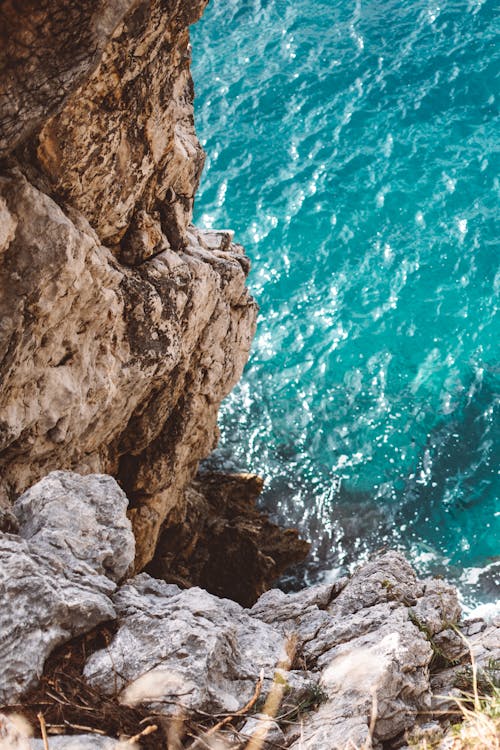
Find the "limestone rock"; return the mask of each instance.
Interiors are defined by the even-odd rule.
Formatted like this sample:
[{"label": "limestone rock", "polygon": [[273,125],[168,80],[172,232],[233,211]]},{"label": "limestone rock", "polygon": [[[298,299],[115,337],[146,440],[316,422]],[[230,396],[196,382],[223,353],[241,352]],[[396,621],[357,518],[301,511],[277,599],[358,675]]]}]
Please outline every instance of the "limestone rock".
[{"label": "limestone rock", "polygon": [[13,512],[8,508],[4,508],[0,507],[0,532],[5,532],[14,534],[18,532],[19,526],[17,519]]},{"label": "limestone rock", "polygon": [[[96,734],[87,734],[83,735],[51,736],[49,746],[50,750],[135,750],[138,745],[132,745],[127,742],[123,742]],[[44,744],[42,739],[32,739],[27,750],[44,750]]]},{"label": "limestone rock", "polygon": [[492,622],[488,623],[480,619],[475,619],[464,623],[461,628],[462,638],[462,652],[457,656],[457,661],[447,668],[440,670],[431,676],[431,683],[433,695],[432,707],[438,716],[440,712],[456,707],[452,697],[460,697],[464,692],[470,694],[473,690],[472,658],[474,660],[477,671],[478,689],[480,693],[487,692],[492,683],[497,685],[500,681],[500,618],[496,617]]},{"label": "limestone rock", "polygon": [[84,473],[108,473],[118,478],[132,502],[130,513],[137,541],[137,567],[142,567],[152,556],[163,519],[173,509],[181,519],[184,511],[184,488],[195,475],[198,460],[209,453],[217,439],[216,421],[219,404],[240,376],[249,351],[255,326],[256,306],[244,286],[248,264],[239,246],[211,250],[212,235],[190,228],[184,253],[166,250],[135,269],[122,266],[100,242],[86,221],[76,213],[67,216],[56,204],[14,171],[0,178],[0,191],[11,218],[8,246],[0,256],[0,349],[5,353],[0,364],[0,495],[6,504],[51,470],[62,468]]},{"label": "limestone rock", "polygon": [[[32,739],[32,728],[24,718],[18,714],[13,715],[0,714],[0,750],[44,750],[45,744],[43,740]],[[71,735],[51,736],[49,740],[49,750],[136,750],[137,745],[129,742],[121,742],[110,737],[104,737],[98,734],[79,734]]]},{"label": "limestone rock", "polygon": [[265,714],[259,713],[246,720],[238,733],[240,737],[247,741],[254,739],[254,741],[261,740],[263,750],[271,750],[276,747],[286,747],[286,738],[278,723],[271,717]]},{"label": "limestone rock", "polygon": [[[36,677],[33,652],[47,654],[55,645],[76,632],[85,632],[100,618],[116,616],[118,629],[107,647],[89,656],[83,674],[92,687],[128,706],[144,705],[149,712],[170,715],[181,703],[187,711],[234,712],[248,703],[262,669],[264,676],[262,699],[268,696],[273,684],[284,694],[278,715],[299,716],[299,722],[270,726],[269,744],[276,741],[295,750],[374,748],[401,738],[407,730],[415,731],[418,717],[430,715],[432,691],[439,684],[430,672],[437,643],[450,643],[450,616],[460,617],[455,591],[439,580],[419,581],[402,555],[390,552],[363,565],[351,577],[289,595],[275,590],[263,594],[251,610],[195,587],[184,590],[143,573],[117,587],[102,571],[116,578],[127,568],[116,547],[124,548],[124,496],[109,477],[83,477],[57,471],[45,480],[47,491],[41,486],[32,488],[14,507],[23,537],[5,534],[0,537],[0,569],[4,574],[5,600],[12,603],[9,623],[0,622],[3,631],[14,633],[1,663],[9,665],[1,681],[6,695],[18,694]],[[499,625],[472,621],[463,627],[481,669],[497,660],[500,650]],[[245,734],[258,735],[262,717],[255,716],[239,727]],[[460,675],[456,667],[440,671],[441,686]],[[114,544],[114,567],[109,565],[110,544]],[[66,491],[68,510],[60,509]],[[39,671],[44,663],[41,657],[35,666]]]},{"label": "limestone rock", "polygon": [[0,207],[0,507],[6,507],[35,482],[54,469],[115,475],[131,500],[130,515],[137,541],[136,569],[142,569],[153,555],[163,521],[180,522],[186,514],[185,488],[195,476],[199,460],[209,454],[218,439],[216,421],[219,404],[238,380],[247,358],[255,327],[256,307],[244,285],[250,264],[229,231],[200,231],[190,226],[194,196],[205,157],[194,131],[193,88],[190,72],[189,25],[199,18],[208,0],[93,0],[82,7],[54,0],[23,4],[0,1]]},{"label": "limestone rock", "polygon": [[38,127],[47,116],[61,107],[69,93],[74,90],[97,65],[106,44],[117,26],[129,10],[136,4],[136,0],[109,0],[104,8],[102,2],[68,3],[64,0],[41,0],[35,3],[14,3],[3,0],[0,4],[0,67],[2,74],[0,85],[0,158],[4,156]]},{"label": "limestone rock", "polygon": [[50,474],[23,494],[14,505],[14,512],[19,523],[19,535],[40,551],[50,550],[69,570],[74,563],[76,550],[78,559],[85,562],[98,574],[117,582],[124,578],[134,558],[135,544],[130,522],[126,515],[128,499],[112,477],[104,475],[91,475],[83,477],[71,472],[56,471]]},{"label": "limestone rock", "polygon": [[[429,669],[433,658],[433,639],[439,637],[447,641],[451,615],[458,619],[459,610],[455,591],[440,581],[419,581],[402,555],[390,552],[364,565],[350,578],[289,595],[275,590],[263,594],[251,610],[242,610],[238,605],[194,588],[181,592],[176,586],[154,580],[143,573],[125,585],[114,596],[120,627],[108,650],[93,654],[84,671],[91,684],[109,694],[117,687],[121,701],[132,703],[143,700],[150,709],[169,713],[176,701],[207,711],[233,711],[244,704],[251,695],[260,667],[266,669],[266,691],[282,655],[285,642],[296,647],[292,670],[281,675],[290,690],[282,705],[284,713],[310,706],[310,712],[302,713],[300,727],[285,727],[287,746],[304,750],[326,747],[340,750],[365,743],[367,748],[396,738],[415,725],[416,717],[431,708]],[[258,723],[251,720],[246,729],[256,733]]]},{"label": "limestone rock", "polygon": [[172,713],[176,702],[205,711],[236,711],[251,698],[262,668],[268,684],[272,680],[275,668],[282,656],[285,640],[275,629],[250,616],[235,602],[219,599],[198,588],[182,591],[176,586],[155,580],[146,574],[141,574],[117,591],[114,601],[120,627],[108,648],[92,655],[86,665],[84,675],[91,685],[111,695],[117,690],[123,703],[129,704],[146,703],[154,711]]},{"label": "limestone rock", "polygon": [[319,586],[293,595],[272,591],[265,593],[252,609],[252,614],[279,628],[284,633],[296,633],[303,662],[318,677],[327,699],[304,723],[299,737],[293,729],[288,732],[290,747],[308,749],[326,747],[341,750],[353,746],[370,746],[370,726],[372,711],[376,711],[373,739],[377,742],[393,739],[413,725],[417,714],[430,708],[429,666],[434,653],[428,638],[448,630],[451,615],[457,620],[460,612],[455,591],[441,582],[422,582],[417,579],[411,567],[399,553],[389,552],[360,567],[349,580],[343,579],[332,585]]},{"label": "limestone rock", "polygon": [[0,750],[32,750],[30,739],[32,733],[31,728],[21,715],[9,715],[0,713]]},{"label": "limestone rock", "polygon": [[20,522],[20,536],[4,533],[0,535],[0,631],[2,635],[0,650],[0,704],[12,703],[35,682],[42,672],[45,659],[56,646],[77,635],[88,631],[101,622],[114,618],[115,611],[110,597],[116,588],[115,580],[124,574],[134,559],[134,542],[130,524],[125,515],[127,499],[112,477],[91,476],[83,478],[70,473],[55,472],[26,492],[13,507]]},{"label": "limestone rock", "polygon": [[425,628],[431,637],[443,632],[443,621],[449,626],[457,625],[461,615],[461,609],[457,599],[457,591],[451,584],[439,579],[426,579],[422,582],[424,586],[424,595],[419,598],[412,610],[416,620]]}]

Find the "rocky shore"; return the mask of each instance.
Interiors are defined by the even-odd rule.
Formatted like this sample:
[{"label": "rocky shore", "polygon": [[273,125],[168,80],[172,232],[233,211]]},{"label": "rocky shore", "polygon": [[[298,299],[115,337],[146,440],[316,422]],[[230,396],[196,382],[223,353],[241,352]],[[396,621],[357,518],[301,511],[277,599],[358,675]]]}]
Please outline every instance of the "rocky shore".
[{"label": "rocky shore", "polygon": [[289,565],[303,560],[309,546],[292,530],[275,527],[255,506],[262,484],[259,476],[199,471],[199,463],[216,446],[218,406],[240,377],[255,331],[257,308],[245,285],[250,263],[229,230],[201,230],[192,225],[192,206],[205,158],[194,129],[188,26],[202,14],[206,0],[103,0],[72,4],[56,0],[22,3],[0,2],[0,563],[0,749],[8,748],[219,747],[360,748],[403,747],[417,730],[439,738],[441,712],[452,704],[436,697],[456,690],[469,675],[470,648],[485,681],[496,674],[500,652],[498,624],[462,621],[456,591],[442,580],[419,580],[401,555],[389,551],[360,567],[353,577],[288,595],[269,586]]},{"label": "rocky shore", "polygon": [[[471,648],[480,673],[493,678],[500,654],[499,626],[478,621],[463,623],[455,589],[439,579],[419,580],[402,555],[390,551],[361,566],[353,576],[291,594],[275,589],[265,592],[250,609],[197,587],[181,588],[143,573],[127,578],[134,565],[135,542],[127,512],[128,500],[114,479],[105,475],[81,475],[61,471],[51,473],[16,500],[12,512],[17,533],[3,532],[0,543],[2,666],[0,693],[4,707],[3,732],[8,732],[8,714],[21,712],[34,718],[43,710],[49,731],[79,728],[67,683],[74,668],[71,649],[59,651],[59,657],[44,674],[44,663],[57,648],[100,628],[105,638],[90,640],[75,672],[77,702],[89,688],[94,699],[79,707],[88,728],[102,732],[100,706],[107,705],[109,712],[142,707],[147,726],[158,727],[149,737],[149,747],[162,747],[165,720],[177,721],[181,740],[191,722],[213,720],[205,729],[209,747],[243,747],[252,735],[263,734],[263,747],[316,748],[401,747],[416,730],[439,735],[443,708],[450,708],[435,694],[455,694],[468,673]],[[95,747],[115,747],[115,738],[92,737]],[[75,739],[59,737],[50,747],[71,747]],[[41,741],[27,740],[18,747],[42,748]],[[213,734],[221,716],[232,719]],[[137,735],[145,728],[136,717]]]}]

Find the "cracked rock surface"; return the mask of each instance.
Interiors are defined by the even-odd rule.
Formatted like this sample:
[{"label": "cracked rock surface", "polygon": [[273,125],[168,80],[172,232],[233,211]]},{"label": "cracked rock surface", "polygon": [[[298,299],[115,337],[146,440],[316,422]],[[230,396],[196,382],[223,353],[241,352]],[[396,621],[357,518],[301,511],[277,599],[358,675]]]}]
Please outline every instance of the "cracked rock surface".
[{"label": "cracked rock surface", "polygon": [[[160,539],[157,573],[228,591],[246,605],[254,601],[290,559],[303,554],[295,537],[288,546],[273,527],[248,509],[245,491],[256,479],[197,475],[198,463],[216,446],[218,406],[241,376],[254,333],[257,308],[245,285],[250,263],[230,231],[200,230],[191,225],[193,202],[204,158],[194,127],[188,27],[202,12],[207,0],[119,0],[0,2],[0,479],[0,703],[15,704],[38,682],[48,656],[60,645],[112,619],[114,635],[107,648],[90,654],[83,673],[93,686],[125,704],[140,703],[167,716],[176,702],[201,711],[237,711],[250,699],[263,670],[262,704],[276,684],[284,693],[283,711],[300,721],[273,726],[274,738],[295,750],[368,748],[400,740],[422,712],[436,709],[434,693],[455,689],[467,656],[456,628],[461,616],[455,590],[440,580],[419,580],[403,556],[391,551],[361,566],[350,578],[289,595],[275,589],[262,595],[251,609],[195,587],[185,590],[142,573],[125,581],[152,561]],[[474,621],[464,626],[481,669],[500,657],[499,624]],[[243,725],[247,734],[258,734],[263,705]],[[86,747],[117,747],[115,739],[86,737]],[[70,749],[79,739],[61,736],[50,745]],[[0,746],[6,739],[10,721],[0,714]],[[41,746],[18,735],[18,750]]]},{"label": "cracked rock surface", "polygon": [[[433,694],[439,689],[452,690],[466,668],[467,654],[458,650],[460,613],[455,589],[439,579],[420,580],[400,553],[388,552],[361,566],[351,577],[291,594],[272,589],[261,596],[251,610],[195,587],[184,590],[143,573],[123,581],[134,559],[134,539],[126,514],[127,498],[112,477],[100,475],[80,476],[70,472],[54,472],[26,492],[12,507],[19,533],[0,533],[0,586],[4,607],[0,612],[0,629],[9,635],[2,641],[0,701],[11,705],[36,683],[53,648],[105,621],[115,620],[109,642],[83,660],[83,676],[92,689],[126,707],[142,706],[148,714],[170,716],[180,709],[211,714],[237,712],[250,701],[262,674],[260,701],[240,725],[247,735],[257,735],[266,724],[284,746],[298,750],[345,750],[349,747],[379,748],[385,743],[400,739],[437,708]],[[500,657],[500,627],[476,619],[460,626],[471,644],[481,670]],[[279,726],[262,715],[267,697],[278,689],[283,702],[273,715]],[[72,738],[59,738],[57,746],[71,748]],[[289,718],[280,725],[280,714]]]},{"label": "cracked rock surface", "polygon": [[133,704],[146,701],[154,711],[173,712],[177,700],[187,707],[216,712],[237,710],[252,697],[261,668],[269,685],[284,647],[284,638],[276,629],[252,617],[235,602],[215,597],[196,587],[182,591],[177,587],[141,574],[120,588],[113,601],[121,627],[107,648],[94,654],[87,663],[84,674],[90,684],[108,694],[118,691],[122,703]]},{"label": "cracked rock surface", "polygon": [[[284,633],[297,633],[304,662],[317,677],[327,699],[305,724],[301,735],[296,737],[293,729],[289,731],[290,746],[297,749],[326,747],[342,749],[352,745],[369,747],[396,737],[414,724],[418,713],[430,709],[431,699],[429,668],[434,653],[427,633],[431,624],[435,634],[449,626],[450,618],[459,619],[460,610],[455,589],[440,582],[418,580],[412,568],[399,553],[389,552],[363,565],[349,580],[343,579],[332,585],[316,587],[288,596],[278,591],[266,592],[251,610],[252,614],[277,627]],[[372,737],[369,728],[374,705],[377,717]],[[438,585],[441,596],[434,596]]]},{"label": "cracked rock surface", "polygon": [[53,472],[20,497],[13,509],[19,523],[19,535],[0,533],[0,630],[0,703],[11,703],[33,685],[42,672],[45,660],[58,645],[77,635],[87,632],[100,623],[116,617],[111,597],[116,588],[116,582],[126,574],[134,559],[134,540],[130,523],[126,517],[127,497],[110,476],[92,475],[84,477],[68,472]]},{"label": "cracked rock surface", "polygon": [[220,235],[189,229],[186,247],[181,254],[167,250],[134,270],[120,264],[100,242],[88,223],[79,215],[67,216],[55,202],[28,183],[18,171],[0,177],[0,191],[10,223],[0,261],[0,343],[4,356],[0,363],[2,386],[0,393],[0,492],[7,503],[51,470],[62,467],[81,472],[106,472],[118,477],[134,505],[130,513],[137,542],[137,567],[142,567],[153,555],[161,525],[170,510],[182,519],[185,488],[196,472],[197,462],[214,447],[217,435],[216,420],[220,402],[238,379],[248,354],[255,324],[256,307],[244,285],[248,264],[241,249],[228,240],[221,246]]},{"label": "cracked rock surface", "polygon": [[191,226],[193,200],[205,158],[194,129],[193,88],[190,72],[189,27],[202,13],[207,0],[95,0],[81,5],[49,0],[34,5],[0,0],[0,61],[4,74],[0,83],[0,467],[0,524],[6,529],[5,509],[26,489],[54,469],[109,473],[118,479],[131,501],[130,514],[137,543],[136,569],[142,569],[152,557],[163,524],[183,522],[186,512],[185,490],[197,472],[198,461],[212,452],[218,437],[216,422],[219,406],[241,375],[255,330],[256,306],[245,285],[249,262],[229,231],[200,231]]}]

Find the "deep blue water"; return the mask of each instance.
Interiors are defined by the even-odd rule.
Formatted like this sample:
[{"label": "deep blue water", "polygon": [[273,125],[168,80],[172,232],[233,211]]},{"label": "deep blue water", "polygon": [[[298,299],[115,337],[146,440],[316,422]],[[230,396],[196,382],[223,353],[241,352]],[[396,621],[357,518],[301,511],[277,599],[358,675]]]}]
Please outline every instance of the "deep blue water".
[{"label": "deep blue water", "polygon": [[296,573],[300,583],[331,576],[385,545],[405,549],[421,572],[444,573],[459,583],[469,604],[498,599],[500,571],[499,326],[500,256],[498,239],[500,14],[493,0],[211,0],[203,20],[192,29],[197,129],[208,156],[195,211],[195,222],[206,227],[232,227],[254,263],[249,284],[261,307],[258,332],[245,376],[222,408],[219,462],[263,474],[268,485],[262,501],[277,520],[298,526],[314,545],[309,563]]}]

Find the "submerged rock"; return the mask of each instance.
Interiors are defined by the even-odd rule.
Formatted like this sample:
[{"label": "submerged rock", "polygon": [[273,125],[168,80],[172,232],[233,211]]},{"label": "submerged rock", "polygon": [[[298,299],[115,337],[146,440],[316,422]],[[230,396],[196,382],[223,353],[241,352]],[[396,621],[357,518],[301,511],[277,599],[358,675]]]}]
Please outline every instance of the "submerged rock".
[{"label": "submerged rock", "polygon": [[125,575],[134,558],[134,541],[130,523],[126,517],[127,499],[112,477],[93,475],[83,477],[67,472],[54,472],[25,493],[14,506],[14,512],[19,522],[19,536],[0,532],[0,634],[0,704],[12,703],[30,687],[42,673],[45,660],[58,645],[79,634],[85,633],[101,622],[115,618],[115,611],[111,597],[116,588],[116,582]]}]

